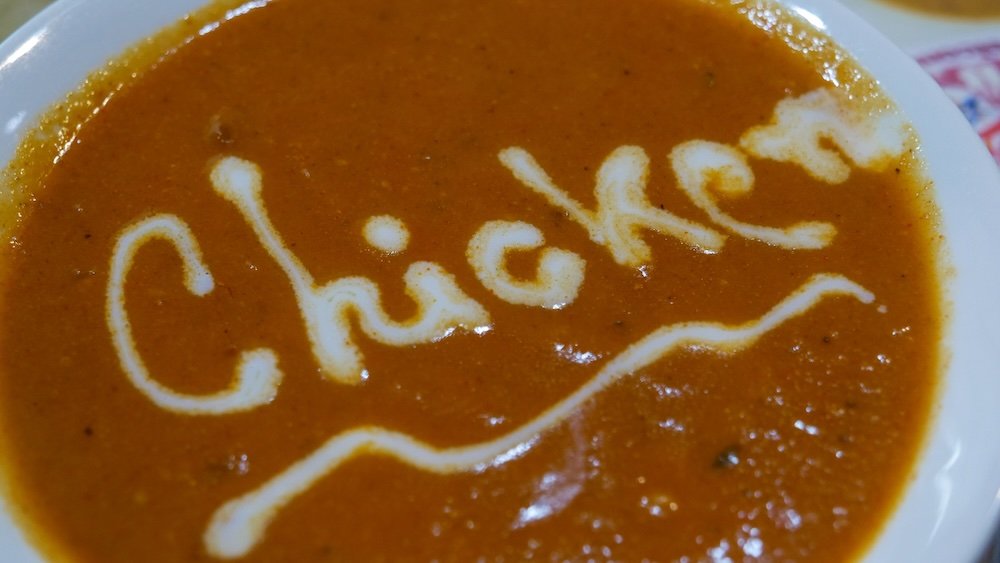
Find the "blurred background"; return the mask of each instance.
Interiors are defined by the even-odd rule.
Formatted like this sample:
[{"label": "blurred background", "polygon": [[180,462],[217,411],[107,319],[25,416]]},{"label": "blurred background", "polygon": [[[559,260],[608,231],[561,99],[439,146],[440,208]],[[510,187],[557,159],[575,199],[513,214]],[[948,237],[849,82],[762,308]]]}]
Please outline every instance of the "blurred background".
[{"label": "blurred background", "polygon": [[51,0],[0,0],[0,38],[4,38],[14,31],[20,25],[36,13],[49,4]]}]

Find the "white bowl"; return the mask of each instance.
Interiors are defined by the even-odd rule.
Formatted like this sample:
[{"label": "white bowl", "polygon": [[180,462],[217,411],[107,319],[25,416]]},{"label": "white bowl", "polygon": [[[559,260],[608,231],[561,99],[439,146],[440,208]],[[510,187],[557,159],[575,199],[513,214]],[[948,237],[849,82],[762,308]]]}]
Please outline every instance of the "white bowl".
[{"label": "white bowl", "polygon": [[[972,562],[981,553],[1000,513],[1000,287],[1000,260],[995,259],[995,244],[1000,241],[1000,172],[960,113],[918,66],[858,17],[831,0],[785,0],[783,4],[832,37],[881,83],[916,129],[941,212],[949,263],[956,273],[946,280],[946,297],[953,304],[945,332],[945,345],[950,361],[941,389],[932,429],[901,501],[866,557],[869,561]],[[0,45],[0,164],[9,160],[20,140],[43,111],[71,91],[91,73],[127,47],[204,4],[206,0],[60,0],[37,16]],[[35,562],[42,560],[0,504],[0,552],[4,561]]]}]

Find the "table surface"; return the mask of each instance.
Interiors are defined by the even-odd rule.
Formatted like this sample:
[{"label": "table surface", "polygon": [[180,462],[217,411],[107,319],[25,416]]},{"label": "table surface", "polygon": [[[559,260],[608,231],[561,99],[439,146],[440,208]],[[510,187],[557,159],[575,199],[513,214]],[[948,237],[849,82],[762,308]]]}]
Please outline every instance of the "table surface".
[{"label": "table surface", "polygon": [[[904,20],[909,20],[908,15],[900,18],[891,7],[876,0],[840,0],[847,6],[864,16],[869,17],[872,23],[907,50],[913,47],[912,42],[927,35],[914,35],[916,31],[909,31],[912,26],[902,25]],[[5,38],[44,7],[50,4],[52,0],[0,0],[0,39]],[[964,29],[989,23],[997,25],[997,36],[1000,40],[1000,19],[995,19],[989,22],[969,20],[951,20],[941,21],[941,34],[961,33]],[[984,555],[982,563],[1000,563],[1000,541],[990,555]],[[926,15],[913,13],[914,18],[927,19]],[[934,20],[928,19],[932,25]]]},{"label": "table surface", "polygon": [[4,0],[0,2],[0,38],[5,38],[24,22],[51,2],[51,0]]}]

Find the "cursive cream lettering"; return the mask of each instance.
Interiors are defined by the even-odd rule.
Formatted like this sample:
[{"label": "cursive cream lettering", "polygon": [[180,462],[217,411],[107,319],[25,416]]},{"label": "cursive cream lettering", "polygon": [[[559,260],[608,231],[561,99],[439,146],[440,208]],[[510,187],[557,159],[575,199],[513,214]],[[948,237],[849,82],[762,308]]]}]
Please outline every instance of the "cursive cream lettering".
[{"label": "cursive cream lettering", "polygon": [[584,280],[585,262],[577,253],[555,248],[546,248],[541,252],[535,280],[520,280],[513,277],[505,267],[506,254],[513,250],[534,250],[545,244],[544,236],[538,228],[524,222],[490,221],[483,225],[472,238],[467,247],[466,256],[480,282],[498,297],[513,304],[541,307],[560,310],[574,301]]},{"label": "cursive cream lettering", "polygon": [[200,297],[211,293],[214,287],[214,280],[204,261],[199,247],[188,225],[176,216],[161,214],[138,222],[125,229],[118,238],[113,252],[106,295],[106,319],[119,361],[130,382],[144,395],[161,408],[182,414],[193,415],[219,415],[248,410],[271,402],[275,397],[283,375],[277,366],[277,357],[270,349],[264,348],[243,352],[237,366],[235,380],[229,389],[207,396],[197,396],[178,393],[156,382],[150,375],[136,348],[125,303],[125,282],[139,249],[149,241],[158,238],[170,242],[178,252],[182,260],[184,273],[184,285],[192,294]]},{"label": "cursive cream lettering", "polygon": [[[821,88],[807,93],[797,98],[787,98],[777,103],[771,123],[751,128],[740,138],[740,146],[753,156],[796,164],[800,166],[816,179],[832,184],[842,183],[850,176],[850,168],[841,154],[860,167],[873,170],[883,170],[902,154],[910,137],[908,126],[897,112],[887,111],[868,114],[856,111],[844,95],[834,90]],[[824,139],[836,146],[840,153],[823,145]]]},{"label": "cursive cream lettering", "polygon": [[643,148],[632,146],[621,146],[608,156],[596,174],[596,187],[597,211],[588,210],[557,186],[531,155],[521,147],[510,147],[499,152],[500,162],[511,171],[520,182],[547,199],[549,203],[567,213],[570,218],[587,230],[592,241],[607,248],[618,264],[637,267],[652,259],[651,249],[641,236],[643,230],[650,230],[673,237],[702,252],[715,253],[723,246],[725,238],[721,233],[653,206],[649,201],[645,193],[649,172],[649,159]]},{"label": "cursive cream lettering", "polygon": [[670,160],[678,181],[678,185],[698,207],[705,211],[714,223],[736,234],[745,238],[788,249],[818,249],[829,245],[836,232],[834,225],[821,222],[802,222],[783,229],[749,224],[736,220],[721,210],[711,192],[712,188],[721,195],[732,196],[746,195],[753,189],[755,177],[744,156],[738,149],[722,144],[706,141],[689,141],[676,146],[670,154]]},{"label": "cursive cream lettering", "polygon": [[418,312],[410,319],[399,323],[388,316],[382,307],[379,287],[365,277],[348,277],[320,286],[286,245],[268,217],[261,194],[263,176],[255,163],[233,157],[219,159],[212,170],[210,178],[215,191],[238,208],[264,247],[284,271],[294,291],[302,317],[306,325],[313,353],[326,376],[340,383],[357,384],[369,377],[361,353],[352,337],[351,312],[357,316],[362,331],[372,339],[387,345],[402,346],[434,342],[451,335],[458,329],[481,332],[490,324],[490,317],[483,307],[462,291],[451,274],[438,264],[431,262],[416,262],[409,267],[404,276],[406,293],[417,303]]},{"label": "cursive cream lettering", "polygon": [[[749,129],[736,147],[701,139],[678,144],[668,156],[679,187],[719,230],[680,217],[652,205],[646,194],[650,163],[643,148],[623,145],[610,153],[595,175],[595,209],[588,209],[558,187],[530,153],[516,146],[499,151],[498,160],[522,183],[583,228],[593,242],[605,248],[619,265],[639,268],[652,261],[652,249],[643,238],[648,230],[675,239],[700,253],[719,253],[730,234],[785,249],[820,249],[830,245],[837,232],[832,224],[814,221],[799,222],[783,228],[743,223],[721,209],[719,199],[749,195],[757,181],[747,157],[766,158],[796,164],[823,182],[840,183],[850,175],[850,163],[877,171],[902,153],[910,134],[897,114],[859,115],[833,90],[821,89],[778,103],[770,124]],[[742,351],[782,324],[803,315],[825,299],[843,296],[871,305],[875,295],[843,275],[817,273],[760,317],[739,325],[693,321],[661,326],[609,359],[557,343],[554,350],[578,364],[605,362],[589,380],[520,426],[492,440],[452,447],[434,447],[401,430],[361,425],[344,430],[255,489],[218,507],[204,533],[203,542],[210,555],[222,558],[242,558],[261,541],[274,518],[289,503],[350,459],[364,455],[385,455],[423,471],[441,474],[478,471],[512,462],[525,454],[548,433],[617,381],[636,373],[679,349],[695,347],[724,355]],[[354,326],[375,342],[398,347],[432,343],[461,331],[482,334],[492,329],[490,314],[459,287],[455,276],[435,262],[411,262],[403,277],[405,291],[418,307],[413,317],[399,321],[385,313],[378,284],[364,276],[345,277],[319,285],[272,224],[262,197],[263,174],[255,163],[229,156],[214,161],[209,178],[215,192],[234,205],[290,282],[315,359],[325,377],[343,384],[359,384],[370,375],[355,339]],[[125,304],[125,285],[139,249],[152,239],[169,241],[182,259],[184,287],[196,297],[211,294],[215,284],[190,227],[176,216],[164,214],[141,220],[121,231],[112,254],[106,298],[107,323],[123,370],[134,387],[161,408],[185,415],[217,415],[253,409],[274,400],[283,377],[276,354],[266,347],[242,352],[230,388],[210,395],[181,394],[154,381],[137,350]],[[559,310],[575,302],[585,278],[586,260],[572,251],[547,246],[541,229],[521,221],[487,221],[469,239],[465,256],[482,286],[507,303]],[[407,250],[411,235],[403,220],[386,214],[368,218],[360,232],[369,246],[389,257]],[[533,280],[517,278],[507,266],[512,252],[534,252],[538,257]]]}]

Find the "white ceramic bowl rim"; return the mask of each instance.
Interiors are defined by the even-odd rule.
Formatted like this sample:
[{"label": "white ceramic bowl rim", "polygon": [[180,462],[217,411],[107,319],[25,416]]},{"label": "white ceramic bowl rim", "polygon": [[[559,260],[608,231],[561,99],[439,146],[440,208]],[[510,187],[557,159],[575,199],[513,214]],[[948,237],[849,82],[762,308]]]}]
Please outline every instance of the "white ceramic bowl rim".
[{"label": "white ceramic bowl rim", "polygon": [[[1000,261],[989,254],[1000,237],[1000,172],[960,113],[919,67],[867,24],[832,0],[778,0],[835,40],[870,72],[913,124],[921,140],[923,156],[935,185],[950,262],[957,272],[945,289],[953,306],[945,344],[951,359],[941,392],[937,419],[913,478],[897,510],[866,557],[870,561],[975,561],[998,522],[1000,511],[1000,382],[994,371],[1000,364],[1000,293],[995,286],[1000,277]],[[125,0],[62,0],[54,3],[0,45],[0,162],[7,162],[24,134],[42,112],[76,88],[92,72],[131,45],[205,4],[206,0],[145,1]],[[41,560],[0,505],[0,551],[5,559],[27,563]]]}]

